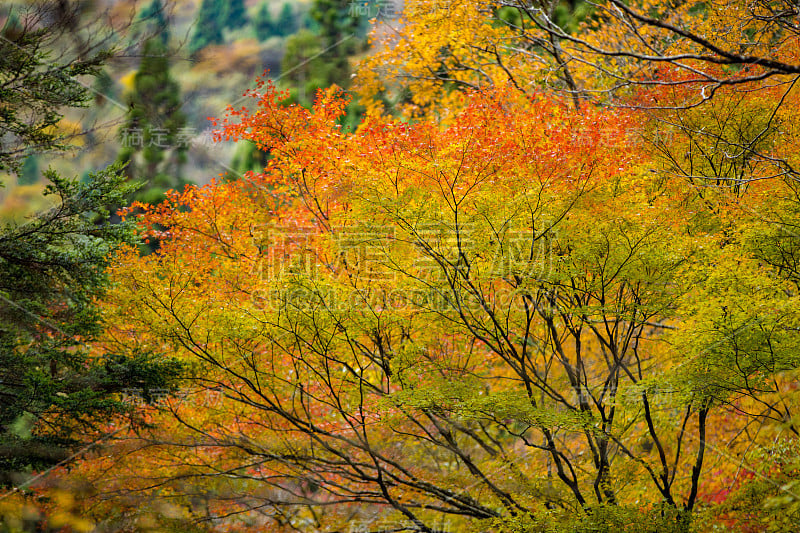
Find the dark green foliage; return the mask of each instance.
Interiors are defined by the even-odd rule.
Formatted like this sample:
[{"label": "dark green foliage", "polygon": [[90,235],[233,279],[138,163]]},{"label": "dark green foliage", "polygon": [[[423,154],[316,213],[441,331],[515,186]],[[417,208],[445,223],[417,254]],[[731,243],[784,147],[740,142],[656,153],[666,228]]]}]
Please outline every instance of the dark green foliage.
[{"label": "dark green foliage", "polygon": [[276,32],[279,36],[288,36],[294,34],[298,29],[297,17],[290,3],[284,3],[279,14],[275,28]]},{"label": "dark green foliage", "polygon": [[86,107],[91,101],[91,95],[78,80],[79,76],[96,75],[99,67],[108,57],[107,51],[96,51],[83,57],[64,62],[51,60],[46,46],[54,37],[50,28],[34,29],[22,26],[15,14],[9,18],[0,33],[0,105],[0,170],[16,173],[30,150],[39,153],[69,149],[66,140],[55,127],[62,118],[60,109],[64,107]]},{"label": "dark green foliage", "polygon": [[115,87],[115,83],[106,70],[101,70],[97,76],[93,88],[95,104],[98,106],[102,106],[108,99],[113,100],[117,98]]},{"label": "dark green foliage", "polygon": [[276,34],[275,22],[273,20],[267,2],[263,1],[259,6],[257,11],[253,19],[253,25],[256,36],[261,41],[265,41]]},{"label": "dark green foliage", "polygon": [[[18,483],[17,472],[39,469],[65,459],[84,429],[127,409],[114,394],[127,387],[166,387],[181,371],[180,364],[145,353],[122,357],[91,351],[91,344],[102,327],[95,300],[103,295],[107,281],[105,270],[110,252],[125,242],[134,242],[132,230],[127,224],[110,225],[107,205],[121,205],[132,191],[116,166],[76,180],[63,178],[49,170],[44,176],[52,182],[45,193],[56,198],[55,206],[24,224],[0,226],[0,485]],[[87,48],[72,61],[52,60],[48,49],[64,50],[64,42],[71,42],[69,4],[35,4],[27,17],[10,16],[0,38],[0,169],[20,174],[22,184],[38,180],[38,154],[68,148],[56,129],[63,108],[88,106],[94,96],[78,78],[85,75],[97,76],[110,53]],[[34,29],[21,25],[18,20],[42,20],[52,7],[59,15],[51,25]]]},{"label": "dark green foliage", "polygon": [[[291,83],[289,103],[295,102],[308,107],[312,104],[318,90],[335,84],[344,89],[349,87],[351,79],[350,56],[356,53],[364,41],[359,37],[362,18],[351,2],[339,0],[316,0],[308,14],[314,30],[302,29],[290,36],[287,40],[285,53],[282,64],[283,79]],[[347,109],[347,114],[339,121],[346,129],[354,129],[365,110],[355,103],[351,103]]]},{"label": "dark green foliage", "polygon": [[298,16],[295,12],[290,3],[284,3],[278,16],[277,20],[273,20],[268,4],[265,0],[259,6],[258,10],[254,16],[253,23],[256,35],[262,42],[273,36],[283,37],[287,37],[296,33],[299,29]]},{"label": "dark green foliage", "polygon": [[127,164],[126,172],[130,178],[145,181],[146,185],[134,199],[150,202],[158,202],[166,190],[181,187],[185,183],[180,176],[180,171],[188,146],[185,115],[181,111],[180,88],[171,76],[166,51],[159,39],[153,38],[146,42],[140,67],[134,78],[134,87],[128,100],[129,108],[126,125],[120,130],[124,147],[118,159]]},{"label": "dark green foliage", "polygon": [[258,172],[262,172],[267,163],[269,155],[267,152],[261,150],[251,141],[244,140],[237,143],[237,147],[231,162],[231,166],[236,172],[238,177],[249,171]]},{"label": "dark green foliage", "polygon": [[[565,32],[574,34],[578,32],[581,24],[593,19],[597,20],[598,15],[592,4],[583,0],[559,1],[552,6],[552,21]],[[513,5],[498,8],[495,12],[495,18],[499,26],[508,26],[517,31],[534,24],[530,17],[529,13]]]},{"label": "dark green foliage", "polygon": [[292,100],[308,107],[312,102],[317,89],[329,86],[335,65],[327,62],[324,57],[321,37],[307,30],[302,30],[289,37],[286,42],[286,50],[282,61],[281,70],[283,74],[282,79],[292,85]]},{"label": "dark green foliage", "polygon": [[24,161],[18,175],[18,185],[28,185],[37,183],[40,178],[40,169],[38,157],[34,155],[29,155]]},{"label": "dark green foliage", "polygon": [[317,34],[320,30],[320,26],[318,22],[313,18],[310,10],[305,10],[300,17],[300,23],[299,25],[301,29],[307,29]]},{"label": "dark green foliage", "polygon": [[[130,386],[167,387],[180,371],[180,364],[141,353],[128,358],[106,354],[95,359],[89,357],[90,344],[101,329],[100,317],[93,301],[103,295],[107,281],[105,270],[110,253],[122,243],[133,241],[132,228],[125,224],[108,224],[109,213],[104,206],[119,204],[130,191],[117,166],[90,175],[86,183],[60,177],[50,170],[45,175],[52,183],[45,192],[58,198],[57,205],[21,226],[7,225],[0,229],[0,485],[15,482],[13,473],[28,467],[40,468],[65,459],[73,430],[93,425],[94,420],[125,411],[125,406],[111,395]],[[48,423],[35,425],[46,414]]]},{"label": "dark green foliage", "polygon": [[207,46],[215,44],[222,44],[224,40],[222,32],[227,9],[224,0],[203,0],[201,4],[195,24],[195,29],[189,47],[189,51],[192,55],[196,55],[199,51]]},{"label": "dark green foliage", "polygon": [[224,28],[231,29],[237,29],[243,27],[248,23],[248,19],[244,2],[244,0],[228,0],[225,11]]},{"label": "dark green foliage", "polygon": [[163,4],[161,0],[153,0],[150,4],[140,12],[139,17],[143,23],[149,36],[157,36],[161,41],[164,46],[168,45],[170,36],[169,27],[169,21]]},{"label": "dark green foliage", "polygon": [[557,5],[554,14],[554,22],[566,32],[574,34],[578,32],[581,23],[590,19],[594,13],[594,9],[591,4],[581,0],[577,0],[570,2],[562,2]]},{"label": "dark green foliage", "polygon": [[[352,54],[356,53],[363,42],[359,35],[360,18],[350,2],[338,0],[316,0],[308,16],[315,30],[302,29],[291,35],[286,42],[286,48],[281,67],[282,79],[290,85],[290,97],[286,103],[298,103],[308,108],[313,102],[318,90],[335,84],[344,89],[349,87],[351,79],[349,59]],[[359,122],[364,109],[352,102],[347,109],[347,115],[340,121],[345,128],[353,128]],[[288,7],[285,3],[284,10]]]},{"label": "dark green foliage", "polygon": [[[355,14],[352,8],[353,3],[348,0],[315,0],[311,12],[312,18],[318,22],[320,26],[320,33],[327,43],[333,44],[342,40],[346,36],[354,33],[358,26],[359,18]],[[345,50],[352,48],[352,44],[347,44],[342,48]]]},{"label": "dark green foliage", "polygon": [[359,32],[360,18],[354,14],[352,7],[353,3],[349,0],[315,0],[311,12],[311,16],[319,25],[319,31],[324,51],[323,56],[325,63],[330,66],[327,76],[330,85],[334,83],[344,88],[349,85],[351,72],[348,57],[357,51],[359,44]]}]

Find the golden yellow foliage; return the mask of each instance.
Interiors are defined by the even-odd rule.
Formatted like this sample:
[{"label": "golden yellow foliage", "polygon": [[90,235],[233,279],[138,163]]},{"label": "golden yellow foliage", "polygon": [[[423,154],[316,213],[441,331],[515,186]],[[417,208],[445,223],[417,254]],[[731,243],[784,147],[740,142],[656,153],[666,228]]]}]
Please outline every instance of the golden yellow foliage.
[{"label": "golden yellow foliage", "polygon": [[126,74],[120,78],[119,82],[123,87],[123,89],[126,93],[132,91],[134,86],[134,81],[136,74],[137,70],[133,69]]},{"label": "golden yellow foliage", "polygon": [[[477,89],[500,85],[513,80],[511,74],[525,73],[528,78],[543,67],[504,45],[514,39],[513,33],[507,28],[494,24],[487,11],[491,11],[491,2],[467,0],[412,0],[405,2],[404,16],[399,27],[394,32],[386,32],[378,51],[363,61],[354,80],[354,88],[370,112],[381,111],[380,96],[401,97],[398,108],[405,116],[418,117],[430,113],[447,116],[463,107],[458,89],[470,88]],[[380,32],[377,27],[373,32],[373,37]]]}]

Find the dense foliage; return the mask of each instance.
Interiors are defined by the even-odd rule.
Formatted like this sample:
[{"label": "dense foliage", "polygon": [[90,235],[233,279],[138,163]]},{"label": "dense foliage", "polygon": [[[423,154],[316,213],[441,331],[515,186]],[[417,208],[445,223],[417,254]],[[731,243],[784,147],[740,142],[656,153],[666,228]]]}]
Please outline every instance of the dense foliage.
[{"label": "dense foliage", "polygon": [[[407,0],[402,21],[387,32],[388,16],[375,21],[373,36],[385,41],[353,69],[360,14],[347,3],[316,0],[310,13],[318,28],[294,34],[286,43],[284,92],[263,80],[218,121],[217,140],[247,142],[239,154],[242,177],[171,192],[158,204],[135,203],[122,214],[159,248],[143,256],[135,245],[122,246],[106,260],[112,284],[101,300],[102,328],[91,348],[98,358],[113,353],[130,362],[152,353],[194,370],[177,386],[139,384],[123,396],[146,424],[123,425],[107,414],[94,429],[74,429],[72,436],[102,436],[103,446],[50,479],[85,495],[81,515],[112,530],[155,529],[195,530],[500,532],[613,531],[788,531],[800,521],[800,428],[798,424],[800,201],[799,153],[800,47],[796,5],[785,2],[691,1],[669,6],[650,1],[585,3],[440,0]],[[355,113],[346,85],[352,80],[365,113]],[[59,394],[46,401],[53,422],[71,420],[58,415]],[[263,3],[256,22],[265,32],[273,15]]]},{"label": "dense foliage", "polygon": [[97,74],[99,66],[109,57],[107,51],[100,49],[89,49],[87,54],[76,58],[60,57],[52,48],[54,41],[66,32],[71,13],[64,13],[61,23],[42,28],[31,24],[28,19],[44,15],[32,9],[18,13],[11,11],[0,33],[0,103],[0,171],[18,172],[22,163],[27,156],[54,150],[65,150],[69,144],[64,132],[56,128],[62,118],[61,107],[86,107],[91,102],[92,96],[79,81],[81,76]]},{"label": "dense foliage", "polygon": [[6,486],[25,477],[15,477],[16,473],[57,463],[69,456],[71,446],[83,440],[81,436],[105,418],[129,410],[116,396],[124,388],[136,385],[163,387],[176,377],[180,366],[144,353],[90,355],[90,344],[103,329],[95,302],[106,293],[108,256],[123,243],[134,242],[129,225],[108,225],[105,205],[122,203],[128,190],[118,168],[110,168],[91,176],[88,183],[81,184],[49,172],[46,176],[52,183],[47,192],[57,197],[57,205],[23,225],[3,227],[0,233],[0,439],[0,484]]}]

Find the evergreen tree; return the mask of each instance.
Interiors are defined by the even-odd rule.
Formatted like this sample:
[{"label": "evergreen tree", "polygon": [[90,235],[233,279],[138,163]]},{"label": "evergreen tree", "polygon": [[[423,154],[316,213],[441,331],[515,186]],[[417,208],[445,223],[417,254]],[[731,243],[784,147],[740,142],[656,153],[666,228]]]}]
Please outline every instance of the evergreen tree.
[{"label": "evergreen tree", "polygon": [[294,101],[304,106],[310,106],[317,89],[329,86],[332,65],[325,61],[322,52],[322,38],[308,30],[301,30],[288,38],[286,42],[286,50],[282,62],[281,69],[283,73],[282,80],[292,85],[291,96]]},{"label": "evergreen tree", "polygon": [[[44,174],[51,184],[46,192],[58,198],[55,207],[21,225],[0,225],[0,487],[20,483],[20,472],[44,468],[66,458],[79,437],[74,431],[126,409],[115,397],[124,387],[165,387],[181,367],[171,361],[156,362],[148,353],[127,357],[101,353],[88,345],[102,328],[94,301],[103,295],[107,284],[106,269],[109,253],[123,243],[134,243],[132,228],[124,224],[109,225],[106,205],[119,205],[130,190],[116,167],[90,174],[84,183],[58,176],[53,170]],[[93,97],[78,77],[96,74],[109,53],[85,47],[83,55],[67,62],[48,57],[45,43],[72,42],[57,22],[32,28],[13,21],[4,25],[0,47],[0,170],[28,175],[37,159],[25,156],[66,148],[53,127],[61,120],[63,108],[85,107]],[[16,20],[45,20],[62,5],[37,3]]]},{"label": "evergreen tree", "polygon": [[24,161],[18,175],[18,185],[30,185],[38,182],[40,177],[40,167],[38,157],[31,153]]},{"label": "evergreen tree", "polygon": [[[52,183],[47,192],[60,198],[57,206],[21,226],[0,227],[0,399],[0,486],[19,482],[19,471],[42,468],[67,458],[74,443],[73,433],[92,428],[96,420],[126,411],[126,407],[111,395],[129,387],[152,388],[167,387],[181,367],[171,360],[157,359],[148,354],[125,357],[110,354],[89,356],[91,341],[101,330],[101,321],[93,302],[104,294],[107,281],[105,270],[110,252],[124,242],[133,242],[132,228],[124,224],[109,224],[106,205],[119,205],[129,190],[117,168],[111,168],[90,175],[86,183],[62,178],[50,170],[45,175]],[[47,427],[40,427],[35,423],[47,415]]]},{"label": "evergreen tree", "polygon": [[[316,30],[302,30],[293,35],[287,42],[287,47],[282,66],[284,72],[291,72],[285,79],[294,82],[295,88],[291,90],[294,100],[305,106],[310,105],[318,88],[325,87],[335,84],[344,89],[348,88],[351,80],[350,57],[355,54],[363,40],[359,37],[361,18],[352,7],[352,3],[346,0],[315,0],[309,14],[314,23]],[[341,124],[347,128],[354,128],[360,120],[365,110],[355,101],[348,106],[346,116],[341,119]]]},{"label": "evergreen tree", "polygon": [[323,55],[326,62],[330,67],[329,83],[335,83],[345,88],[349,85],[351,72],[348,58],[355,53],[358,45],[359,17],[353,14],[352,0],[315,0],[311,12],[311,16],[319,25],[319,33],[322,39],[325,51]]},{"label": "evergreen tree", "polygon": [[163,4],[161,0],[153,0],[146,8],[141,11],[139,17],[144,23],[150,35],[159,37],[163,45],[167,46],[170,38],[169,25],[169,21]]},{"label": "evergreen tree", "polygon": [[279,14],[276,26],[277,32],[282,36],[288,36],[294,34],[298,28],[296,16],[290,3],[284,3]]},{"label": "evergreen tree", "polygon": [[222,44],[224,40],[222,32],[226,11],[224,0],[202,0],[196,21],[195,30],[190,43],[189,48],[190,53],[194,56],[204,47],[215,44]]},{"label": "evergreen tree", "polygon": [[237,29],[245,26],[248,22],[247,12],[245,7],[244,0],[229,0],[225,13],[225,17],[223,26],[228,29]]},{"label": "evergreen tree", "polygon": [[[48,28],[30,28],[20,22],[21,18],[13,11],[8,14],[6,22],[0,31],[0,108],[0,171],[7,171],[15,174],[31,150],[41,152],[69,150],[70,146],[64,140],[56,127],[62,116],[59,110],[64,107],[87,107],[91,101],[91,96],[79,81],[79,77],[96,75],[100,65],[108,58],[108,52],[101,50],[92,50],[68,62],[61,61],[67,54],[59,56],[59,60],[52,60],[43,43],[53,38],[53,33],[60,30]],[[31,16],[21,20],[36,20],[44,15],[44,11],[40,12],[33,11]],[[48,8],[39,6],[42,11]]]},{"label": "evergreen tree", "polygon": [[129,177],[143,181],[147,184],[136,199],[150,203],[159,201],[167,189],[179,188],[185,183],[180,176],[180,170],[187,148],[186,139],[182,138],[185,131],[186,117],[181,111],[180,91],[177,82],[171,77],[166,51],[158,38],[152,38],[145,43],[143,59],[134,78],[133,89],[128,99],[129,108],[127,120],[121,131],[124,148],[119,157],[120,161],[128,164],[127,171]]},{"label": "evergreen tree", "polygon": [[265,41],[276,34],[276,27],[274,22],[268,5],[266,1],[262,1],[253,19],[253,25],[256,36],[261,41]]},{"label": "evergreen tree", "polygon": [[305,10],[300,17],[299,27],[302,29],[307,29],[315,33],[318,33],[320,29],[319,23],[314,19],[312,15],[311,10]]}]

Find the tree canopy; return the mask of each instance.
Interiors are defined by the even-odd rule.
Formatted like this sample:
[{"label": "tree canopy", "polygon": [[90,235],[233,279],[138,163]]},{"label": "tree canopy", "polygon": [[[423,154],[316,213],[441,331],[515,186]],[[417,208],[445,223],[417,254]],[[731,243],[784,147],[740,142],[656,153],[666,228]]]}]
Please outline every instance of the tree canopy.
[{"label": "tree canopy", "polygon": [[[80,508],[86,518],[124,529],[158,528],[231,530],[412,532],[787,531],[800,520],[800,480],[797,376],[800,367],[798,117],[800,110],[797,7],[784,2],[689,2],[678,5],[611,0],[595,3],[407,0],[400,22],[376,21],[373,34],[386,40],[351,69],[359,14],[341,2],[313,2],[319,33],[300,32],[288,40],[284,68],[286,82],[319,86],[312,106],[263,80],[217,122],[217,140],[245,142],[242,178],[167,192],[161,204],[132,204],[122,215],[159,248],[143,256],[133,244],[121,246],[105,262],[111,285],[98,303],[103,320],[92,350],[135,360],[143,354],[168,354],[185,373],[179,387],[142,385],[124,398],[147,423],[124,426],[97,451],[77,458],[69,475],[88,496]],[[346,122],[353,95],[334,83],[352,79],[366,113],[354,124]]]},{"label": "tree canopy", "polygon": [[0,33],[0,54],[3,58],[0,68],[0,100],[3,104],[0,110],[0,171],[18,172],[24,160],[31,154],[69,149],[69,136],[58,127],[63,115],[60,111],[65,107],[87,107],[93,96],[80,81],[80,77],[96,75],[100,67],[110,54],[106,49],[88,47],[84,54],[66,58],[53,47],[53,42],[69,30],[64,21],[69,20],[71,7],[65,5],[62,23],[43,28],[30,21],[41,17],[48,5],[44,4],[37,11],[33,8],[19,13],[11,11]]}]

